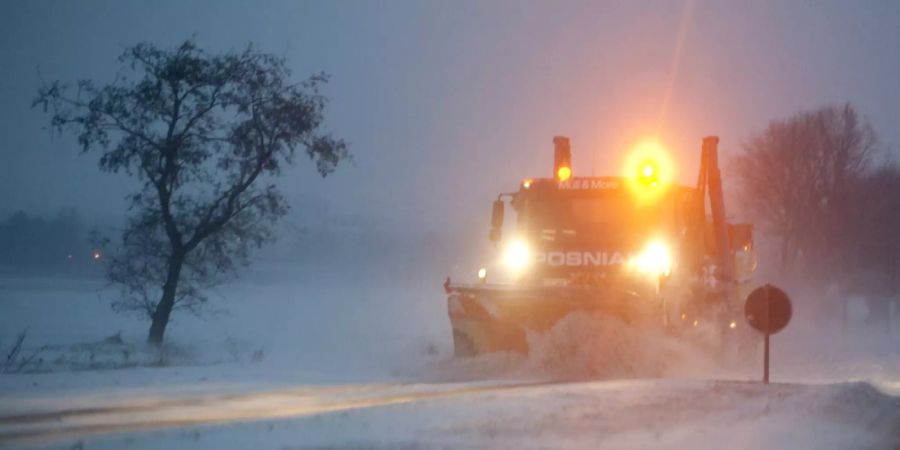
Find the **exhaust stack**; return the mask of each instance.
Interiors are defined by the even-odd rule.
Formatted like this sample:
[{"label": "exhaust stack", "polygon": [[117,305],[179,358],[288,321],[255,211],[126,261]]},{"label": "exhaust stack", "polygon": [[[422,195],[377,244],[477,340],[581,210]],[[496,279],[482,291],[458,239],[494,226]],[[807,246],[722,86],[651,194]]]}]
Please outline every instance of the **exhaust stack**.
[{"label": "exhaust stack", "polygon": [[571,151],[569,138],[562,136],[556,136],[553,138],[554,148],[554,162],[553,173],[555,178],[559,181],[565,181],[570,178],[572,174],[571,163]]}]

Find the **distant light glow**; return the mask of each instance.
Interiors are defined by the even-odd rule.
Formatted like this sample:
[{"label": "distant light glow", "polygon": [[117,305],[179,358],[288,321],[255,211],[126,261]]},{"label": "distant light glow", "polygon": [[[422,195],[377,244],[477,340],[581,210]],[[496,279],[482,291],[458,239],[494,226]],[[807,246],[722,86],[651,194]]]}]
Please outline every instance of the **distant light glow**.
[{"label": "distant light glow", "polygon": [[528,189],[530,188],[533,182],[533,180],[529,179],[525,179],[522,184],[523,188]]},{"label": "distant light glow", "polygon": [[737,325],[735,321],[733,321],[729,324],[729,328],[731,329],[735,329]]},{"label": "distant light glow", "polygon": [[478,277],[480,280],[484,280],[485,279],[487,275],[487,271],[486,268],[480,268],[477,273]]},{"label": "distant light glow", "polygon": [[95,250],[92,254],[92,258],[95,260],[99,260],[102,256],[102,254],[99,250]]},{"label": "distant light glow", "polygon": [[561,166],[557,171],[557,177],[559,181],[564,181],[568,180],[571,176],[572,172],[570,167],[566,166]]}]

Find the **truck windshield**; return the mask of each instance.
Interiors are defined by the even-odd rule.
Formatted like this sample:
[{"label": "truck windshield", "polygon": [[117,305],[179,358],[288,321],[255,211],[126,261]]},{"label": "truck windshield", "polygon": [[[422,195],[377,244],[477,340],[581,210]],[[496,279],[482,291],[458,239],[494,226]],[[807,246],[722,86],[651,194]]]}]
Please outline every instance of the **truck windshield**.
[{"label": "truck windshield", "polygon": [[605,195],[606,196],[532,199],[527,201],[520,217],[520,221],[527,233],[540,240],[553,242],[592,243],[627,243],[643,228],[639,223],[633,203],[627,196]]}]

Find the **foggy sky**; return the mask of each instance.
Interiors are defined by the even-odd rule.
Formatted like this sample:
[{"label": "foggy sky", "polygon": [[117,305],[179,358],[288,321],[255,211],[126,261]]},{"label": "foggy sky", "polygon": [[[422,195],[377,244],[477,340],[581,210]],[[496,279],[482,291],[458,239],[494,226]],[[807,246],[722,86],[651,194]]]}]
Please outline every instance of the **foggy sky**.
[{"label": "foggy sky", "polygon": [[[0,11],[0,215],[19,209],[48,214],[65,205],[106,218],[121,217],[124,193],[134,185],[125,177],[99,173],[94,155],[79,156],[73,137],[49,135],[46,115],[29,107],[42,78],[47,80],[110,79],[123,48],[145,40],[172,47],[194,34],[200,46],[211,51],[243,48],[247,42],[288,58],[298,80],[322,69],[330,74],[327,129],[350,142],[356,161],[324,180],[317,178],[313,166],[303,159],[280,180],[300,215],[313,214],[314,199],[324,197],[332,213],[369,215],[386,224],[405,224],[425,229],[486,227],[490,201],[498,192],[512,190],[524,176],[550,176],[552,135],[571,136],[575,175],[618,174],[622,156],[634,142],[655,134],[677,155],[682,181],[694,180],[701,137],[719,134],[726,154],[769,120],[829,103],[851,101],[870,120],[887,146],[897,148],[900,135],[900,2],[726,2],[722,1],[600,2],[489,1],[485,2],[229,2],[212,0],[183,2],[93,1],[5,1]],[[683,36],[679,60],[674,61],[679,35]]]}]

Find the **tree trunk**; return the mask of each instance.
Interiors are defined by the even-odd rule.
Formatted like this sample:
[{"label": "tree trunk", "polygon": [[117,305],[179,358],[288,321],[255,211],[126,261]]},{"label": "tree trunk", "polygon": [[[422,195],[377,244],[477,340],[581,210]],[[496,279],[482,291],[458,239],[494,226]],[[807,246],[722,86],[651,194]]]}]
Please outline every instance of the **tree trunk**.
[{"label": "tree trunk", "polygon": [[169,259],[167,277],[163,289],[162,297],[157,305],[153,315],[148,337],[148,343],[157,346],[163,344],[165,330],[169,320],[171,312],[174,306],[176,293],[181,271],[184,261],[184,255],[180,253],[176,253]]}]

